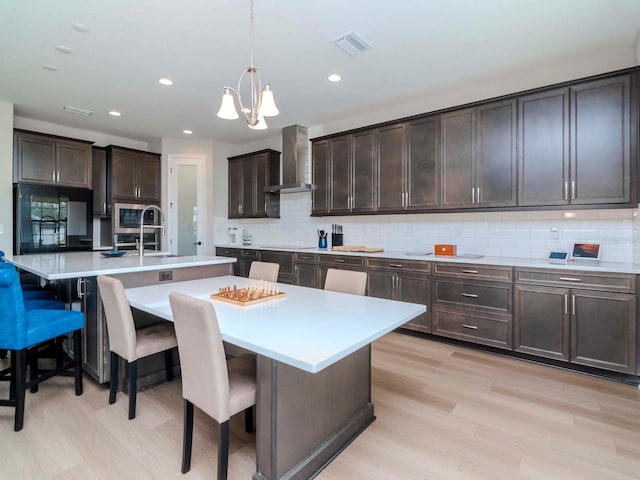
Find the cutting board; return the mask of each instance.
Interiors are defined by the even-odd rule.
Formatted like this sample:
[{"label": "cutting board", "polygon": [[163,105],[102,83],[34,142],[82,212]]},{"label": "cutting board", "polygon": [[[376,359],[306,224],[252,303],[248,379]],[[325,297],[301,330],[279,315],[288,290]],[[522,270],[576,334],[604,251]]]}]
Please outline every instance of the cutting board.
[{"label": "cutting board", "polygon": [[358,252],[371,253],[382,252],[385,250],[382,248],[373,247],[357,246],[336,246],[332,247],[332,251],[353,252]]}]

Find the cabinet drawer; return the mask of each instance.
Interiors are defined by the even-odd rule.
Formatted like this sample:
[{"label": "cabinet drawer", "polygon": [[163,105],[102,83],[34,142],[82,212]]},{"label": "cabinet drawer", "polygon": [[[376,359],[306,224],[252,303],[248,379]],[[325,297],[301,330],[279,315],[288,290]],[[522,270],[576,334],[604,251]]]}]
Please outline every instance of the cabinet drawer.
[{"label": "cabinet drawer", "polygon": [[259,252],[258,250],[248,249],[243,249],[241,252],[241,257],[245,259],[258,260],[259,256]]},{"label": "cabinet drawer", "polygon": [[512,313],[512,284],[508,284],[487,282],[476,282],[454,279],[444,279],[440,278],[435,280],[434,295],[434,299],[435,303],[440,303],[460,306],[480,308],[505,313]]},{"label": "cabinet drawer", "polygon": [[363,257],[351,256],[322,255],[319,255],[319,264],[341,266],[356,267],[363,268],[364,262]]},{"label": "cabinet drawer", "polygon": [[298,262],[310,263],[314,263],[314,264],[318,262],[318,257],[316,254],[300,253],[295,253],[295,261]]},{"label": "cabinet drawer", "polygon": [[435,306],[433,312],[433,333],[439,335],[501,348],[511,349],[512,341],[512,317],[508,315],[484,315],[462,310],[448,308],[440,306]]},{"label": "cabinet drawer", "polygon": [[366,258],[366,269],[381,270],[408,271],[426,273],[430,273],[431,269],[431,262],[410,260],[396,259],[372,258]]},{"label": "cabinet drawer", "polygon": [[240,249],[232,248],[217,247],[216,250],[216,255],[219,256],[227,256],[240,257],[242,252]]},{"label": "cabinet drawer", "polygon": [[261,251],[260,254],[260,261],[264,262],[275,263],[279,264],[280,268],[278,278],[281,283],[288,283],[281,280],[282,276],[293,276],[293,253],[287,252]]},{"label": "cabinet drawer", "polygon": [[636,276],[631,274],[600,273],[596,272],[588,272],[572,270],[552,270],[528,268],[516,268],[516,282],[524,284],[540,284],[554,286],[573,287],[583,289],[636,293]]},{"label": "cabinet drawer", "polygon": [[511,267],[470,264],[448,263],[435,263],[434,270],[434,275],[448,275],[457,276],[463,278],[475,278],[499,281],[511,282],[513,278],[513,268]]}]

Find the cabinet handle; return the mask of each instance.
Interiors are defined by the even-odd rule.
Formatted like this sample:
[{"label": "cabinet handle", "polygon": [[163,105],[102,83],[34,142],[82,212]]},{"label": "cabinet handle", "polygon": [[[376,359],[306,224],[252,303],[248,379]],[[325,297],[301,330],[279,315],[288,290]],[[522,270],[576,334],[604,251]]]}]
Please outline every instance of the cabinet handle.
[{"label": "cabinet handle", "polygon": [[576,198],[575,193],[575,181],[574,179],[571,183],[571,199],[575,199]]},{"label": "cabinet handle", "polygon": [[296,279],[296,284],[300,282],[298,282],[299,273],[299,269],[297,265],[295,266],[294,267],[294,272]]},{"label": "cabinet handle", "polygon": [[56,180],[56,173],[54,170],[52,173],[52,182],[54,182],[55,184]]},{"label": "cabinet handle", "polygon": [[481,203],[480,196],[480,187],[476,187],[476,200],[479,205]]},{"label": "cabinet handle", "polygon": [[568,199],[568,181],[566,181],[564,182],[563,199]]},{"label": "cabinet handle", "polygon": [[264,211],[266,214],[267,210],[267,202],[265,202],[264,205]]},{"label": "cabinet handle", "polygon": [[565,281],[576,282],[580,282],[582,281],[581,278],[573,277],[559,277],[559,280]]},{"label": "cabinet handle", "polygon": [[477,203],[475,201],[475,188],[472,187],[471,189],[472,197],[472,204],[473,204]]},{"label": "cabinet handle", "polygon": [[106,202],[103,202],[103,212],[105,212],[106,214],[107,210],[107,206]]},{"label": "cabinet handle", "polygon": [[462,327],[465,328],[475,330],[479,329],[478,328],[477,326],[465,324],[461,324]]},{"label": "cabinet handle", "polygon": [[478,271],[476,270],[468,270],[464,269],[460,271],[463,273],[472,274],[478,274]]},{"label": "cabinet handle", "polygon": [[576,298],[575,294],[572,294],[572,315],[575,316],[576,314]]},{"label": "cabinet handle", "polygon": [[469,298],[478,298],[478,295],[476,294],[465,293],[461,293],[461,296]]},{"label": "cabinet handle", "polygon": [[336,263],[345,263],[345,261],[341,259],[337,259],[336,261],[335,259]]},{"label": "cabinet handle", "polygon": [[568,313],[568,294],[564,294],[564,314],[567,315]]},{"label": "cabinet handle", "polygon": [[85,280],[81,278],[78,278],[77,281],[77,294],[79,298],[85,297],[84,296],[84,284]]},{"label": "cabinet handle", "polygon": [[390,267],[397,268],[403,268],[403,265],[401,264],[389,264]]}]

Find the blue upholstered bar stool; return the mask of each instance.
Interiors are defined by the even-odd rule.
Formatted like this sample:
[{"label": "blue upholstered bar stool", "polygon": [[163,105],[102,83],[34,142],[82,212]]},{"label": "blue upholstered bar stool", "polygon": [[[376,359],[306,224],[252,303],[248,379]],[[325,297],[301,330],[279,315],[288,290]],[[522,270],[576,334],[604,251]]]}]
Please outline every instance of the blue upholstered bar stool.
[{"label": "blue upholstered bar stool", "polygon": [[[84,326],[84,314],[76,311],[47,309],[26,309],[18,274],[12,266],[0,268],[0,303],[2,310],[0,317],[0,349],[7,349],[11,354],[11,367],[0,372],[0,379],[6,380],[8,376],[11,382],[9,400],[0,400],[0,406],[8,406],[15,407],[15,431],[22,430],[24,421],[25,394],[27,390],[52,377],[73,369],[75,378],[75,395],[82,395],[82,360],[81,331]],[[73,332],[74,360],[49,371],[39,371],[40,375],[27,381],[26,373],[28,353],[30,349],[47,341],[61,336]]]}]

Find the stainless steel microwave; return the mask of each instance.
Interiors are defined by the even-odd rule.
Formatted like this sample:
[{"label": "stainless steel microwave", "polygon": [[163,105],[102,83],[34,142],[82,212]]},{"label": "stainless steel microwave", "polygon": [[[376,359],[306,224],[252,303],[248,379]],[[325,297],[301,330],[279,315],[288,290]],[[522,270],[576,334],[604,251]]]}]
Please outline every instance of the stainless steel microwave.
[{"label": "stainless steel microwave", "polygon": [[[113,208],[112,217],[114,232],[116,234],[128,234],[139,233],[140,229],[140,221],[143,210],[149,205],[141,204],[115,203]],[[144,225],[155,225],[159,224],[159,216],[156,210],[150,209],[145,212],[144,217]]]}]

